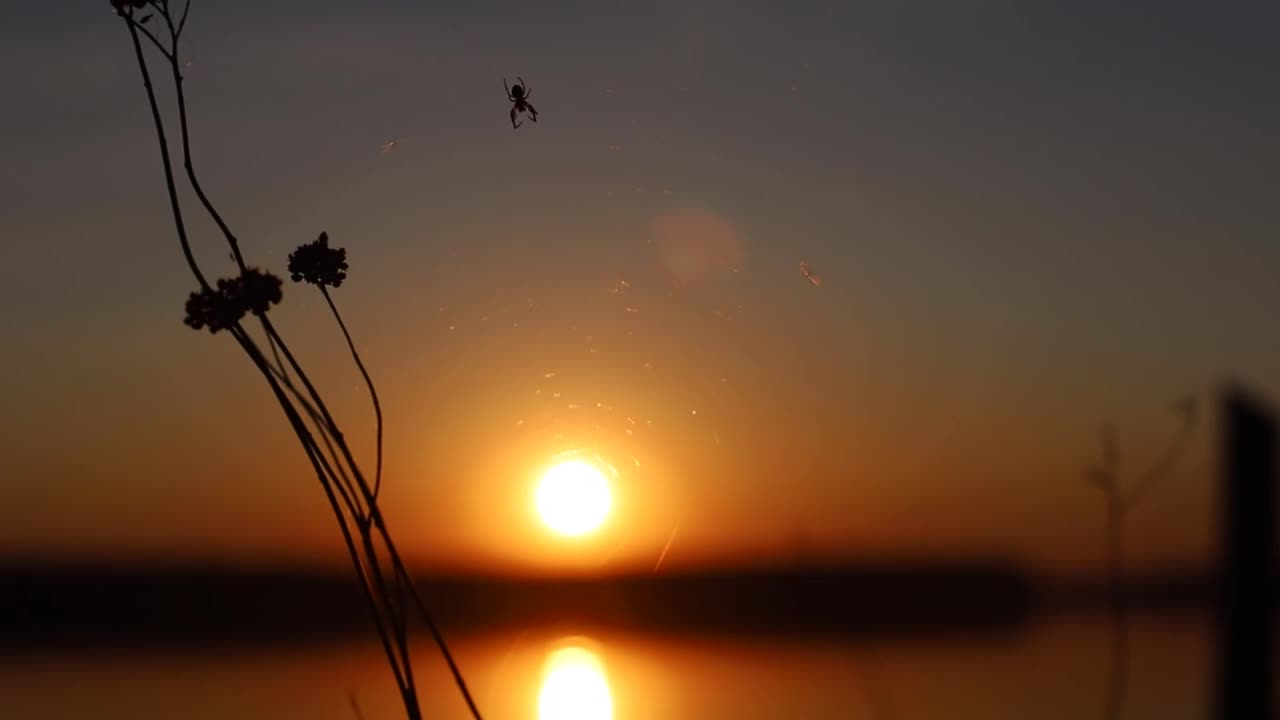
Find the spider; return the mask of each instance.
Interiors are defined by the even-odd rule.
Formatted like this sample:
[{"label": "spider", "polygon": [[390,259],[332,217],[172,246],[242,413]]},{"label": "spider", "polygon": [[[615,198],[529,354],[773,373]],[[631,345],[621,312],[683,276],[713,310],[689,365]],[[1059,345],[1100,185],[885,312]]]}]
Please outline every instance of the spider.
[{"label": "spider", "polygon": [[533,122],[537,123],[537,111],[528,101],[531,91],[520,76],[516,76],[519,83],[509,87],[504,77],[504,88],[506,89],[509,101],[513,103],[510,113],[510,118],[514,129],[519,127],[524,123],[516,121],[517,112],[527,112]]}]

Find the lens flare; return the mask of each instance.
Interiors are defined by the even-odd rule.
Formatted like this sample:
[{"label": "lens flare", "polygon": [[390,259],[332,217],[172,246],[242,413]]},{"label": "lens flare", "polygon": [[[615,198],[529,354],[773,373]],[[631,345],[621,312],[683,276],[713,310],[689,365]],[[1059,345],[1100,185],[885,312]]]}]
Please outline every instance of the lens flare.
[{"label": "lens flare", "polygon": [[716,213],[700,208],[688,208],[670,211],[659,216],[653,221],[653,231],[660,267],[669,281],[679,285],[687,285],[710,274],[735,268],[742,261],[743,245],[741,235],[734,225]]}]

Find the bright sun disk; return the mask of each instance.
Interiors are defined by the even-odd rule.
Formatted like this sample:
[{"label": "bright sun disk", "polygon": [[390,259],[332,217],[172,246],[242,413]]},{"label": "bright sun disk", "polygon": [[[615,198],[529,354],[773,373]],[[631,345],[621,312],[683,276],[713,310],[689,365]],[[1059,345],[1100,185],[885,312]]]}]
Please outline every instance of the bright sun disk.
[{"label": "bright sun disk", "polygon": [[593,465],[583,460],[570,460],[553,466],[543,475],[535,494],[535,505],[540,516],[546,525],[556,532],[570,536],[582,535],[599,527],[607,515],[611,505],[610,489],[603,473]]}]

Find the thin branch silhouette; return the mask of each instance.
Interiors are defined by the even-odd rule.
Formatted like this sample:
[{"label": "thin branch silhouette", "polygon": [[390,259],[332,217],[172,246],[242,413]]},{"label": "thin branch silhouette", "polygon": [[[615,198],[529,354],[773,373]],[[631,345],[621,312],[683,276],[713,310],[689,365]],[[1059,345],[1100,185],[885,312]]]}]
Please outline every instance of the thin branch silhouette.
[{"label": "thin branch silhouette", "polygon": [[349,330],[328,289],[340,287],[345,279],[348,267],[345,248],[330,247],[327,232],[321,232],[316,241],[298,247],[288,258],[288,268],[293,282],[304,282],[316,286],[323,296],[346,341],[350,353],[366,384],[375,413],[376,427],[376,464],[373,494],[376,499],[380,491],[383,461],[383,415],[376,387],[360,355]]},{"label": "thin branch silhouette", "polygon": [[[319,412],[350,467],[370,510],[362,531],[369,532],[369,523],[379,534],[394,564],[398,569],[397,580],[412,581],[391,537],[376,499],[365,481],[345,440],[322,398],[297,360],[264,314],[261,320],[267,332],[274,338],[288,362],[307,390],[311,400]],[[450,668],[457,686],[475,717],[479,718],[479,711],[443,637],[419,592],[410,581],[410,588],[421,616]]]},{"label": "thin branch silhouette", "polygon": [[1101,462],[1085,468],[1085,479],[1102,493],[1105,505],[1104,540],[1109,612],[1111,617],[1108,679],[1103,714],[1104,720],[1119,720],[1123,717],[1129,676],[1130,641],[1124,544],[1124,522],[1128,514],[1146,499],[1154,487],[1165,479],[1191,439],[1197,420],[1197,408],[1194,396],[1179,401],[1174,409],[1180,420],[1178,429],[1170,443],[1132,487],[1122,487],[1119,477],[1119,450],[1114,428],[1107,424],[1101,431]]},{"label": "thin branch silhouette", "polygon": [[373,494],[376,499],[380,491],[383,461],[383,414],[375,385],[361,358],[343,319],[326,287],[321,285],[320,290],[328,305],[345,338],[353,359],[365,381],[371,398],[376,418],[376,457],[375,480],[373,488]]},{"label": "thin branch silhouette", "polygon": [[192,252],[177,194],[177,189],[169,157],[169,150],[161,114],[156,99],[152,79],[146,63],[138,32],[139,26],[132,18],[132,14],[122,14],[127,25],[148,98],[160,150],[162,157],[167,190],[174,222],[180,245],[189,268],[202,288],[208,288],[209,284],[200,269]]},{"label": "thin branch silhouette", "polygon": [[139,23],[137,29],[161,54],[167,58],[170,58],[170,52],[160,41],[157,37]]},{"label": "thin branch silhouette", "polygon": [[[356,572],[363,578],[367,576],[345,517],[340,508],[332,486],[332,471],[323,457],[318,452],[313,438],[273,375],[266,368],[266,360],[245,332],[241,331],[235,334],[242,346],[258,368],[263,371],[271,388],[303,446],[321,483],[330,505],[338,520],[341,533]],[[404,696],[407,687],[400,659],[392,651],[384,619],[377,606],[376,600],[367,580],[361,583],[361,588],[371,608],[376,629],[381,640],[398,687]],[[422,717],[416,706],[416,698],[411,702],[406,695],[406,709],[412,719]]]}]

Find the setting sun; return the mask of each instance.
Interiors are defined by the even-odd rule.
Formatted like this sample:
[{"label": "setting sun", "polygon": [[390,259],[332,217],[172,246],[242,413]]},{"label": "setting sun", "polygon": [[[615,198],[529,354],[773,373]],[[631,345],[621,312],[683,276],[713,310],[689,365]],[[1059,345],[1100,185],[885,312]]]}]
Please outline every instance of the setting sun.
[{"label": "setting sun", "polygon": [[570,536],[582,535],[596,529],[604,520],[611,506],[611,493],[605,475],[591,463],[581,460],[571,460],[554,465],[543,475],[535,494],[535,503],[538,513],[545,524],[555,532]]}]

